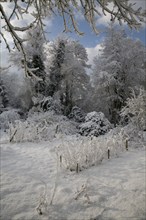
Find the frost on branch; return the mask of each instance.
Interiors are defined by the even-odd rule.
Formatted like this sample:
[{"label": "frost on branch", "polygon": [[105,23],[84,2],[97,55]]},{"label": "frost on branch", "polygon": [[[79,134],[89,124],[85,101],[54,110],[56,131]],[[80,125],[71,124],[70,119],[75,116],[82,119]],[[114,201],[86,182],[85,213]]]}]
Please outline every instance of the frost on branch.
[{"label": "frost on branch", "polygon": [[[8,42],[7,37],[7,33],[9,34],[15,46],[18,50],[22,52],[24,59],[24,66],[26,74],[30,75],[35,76],[32,71],[28,68],[27,63],[27,57],[24,48],[25,39],[20,35],[31,28],[35,25],[40,26],[43,31],[44,25],[44,19],[55,14],[61,16],[64,26],[64,32],[69,32],[73,30],[80,35],[85,34],[79,30],[77,23],[76,15],[79,13],[83,15],[85,19],[90,25],[95,33],[99,33],[96,26],[97,22],[97,18],[99,18],[103,15],[105,16],[110,15],[110,21],[118,21],[121,25],[123,21],[129,26],[134,28],[138,28],[145,20],[146,12],[140,6],[138,9],[135,3],[128,0],[81,0],[67,0],[69,1],[64,0],[60,1],[56,0],[39,0],[19,1],[13,0],[11,1],[1,1],[0,8],[2,24],[2,29],[0,32],[0,34],[6,46],[9,51],[11,50],[11,46]],[[14,19],[21,21],[21,25],[27,23],[27,25],[16,26],[15,27],[13,23]],[[28,22],[22,22],[27,16],[31,16]],[[6,6],[10,6],[8,12],[6,12]]]},{"label": "frost on branch", "polygon": [[124,118],[130,119],[130,121],[140,129],[145,130],[146,128],[146,90],[140,88],[137,95],[136,94],[136,93],[133,89],[132,91],[131,98],[128,98],[126,102],[126,106],[121,110],[121,116]]},{"label": "frost on branch", "polygon": [[108,132],[112,127],[111,123],[107,120],[102,112],[97,112],[93,111],[95,112],[88,113],[86,117],[85,118],[85,122],[80,125],[79,126],[79,133],[84,136],[96,136],[96,137],[100,135],[102,135]]},{"label": "frost on branch", "polygon": [[61,114],[62,112],[62,107],[60,101],[60,99],[59,101],[56,97],[56,99],[50,96],[46,97],[41,95],[37,97],[33,97],[33,100],[34,106],[31,110],[32,113],[34,111],[35,112],[39,111],[37,112],[45,111],[43,112],[51,111],[56,113],[57,114]]}]

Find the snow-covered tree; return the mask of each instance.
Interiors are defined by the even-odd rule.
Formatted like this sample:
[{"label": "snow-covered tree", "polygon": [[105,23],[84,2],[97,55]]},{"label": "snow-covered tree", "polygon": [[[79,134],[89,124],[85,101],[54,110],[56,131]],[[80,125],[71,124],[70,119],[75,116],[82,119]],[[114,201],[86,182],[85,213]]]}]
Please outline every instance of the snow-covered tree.
[{"label": "snow-covered tree", "polygon": [[79,106],[83,105],[84,101],[86,98],[88,88],[89,84],[89,77],[86,73],[86,72],[85,68],[89,68],[89,65],[87,65],[88,58],[87,53],[85,49],[80,43],[76,41],[72,41],[68,40],[66,47],[65,59],[63,64],[62,67],[62,75],[64,76],[64,80],[62,80],[62,86],[61,84],[62,89],[62,93],[64,96],[65,100],[67,99],[71,101],[73,105],[71,106],[75,105]]},{"label": "snow-covered tree", "polygon": [[6,71],[2,71],[1,78],[6,88],[7,95],[8,97],[9,103],[8,107],[11,107],[17,109],[17,108],[25,111],[29,110],[32,106],[32,97],[34,94],[34,92],[31,85],[30,79],[29,79],[25,77],[24,76],[21,70],[20,71],[16,68],[13,68],[10,73],[9,69],[6,69]]},{"label": "snow-covered tree", "polygon": [[61,67],[64,61],[65,51],[65,40],[59,38],[53,43],[49,43],[47,48],[46,49],[47,58],[46,59],[46,63],[47,69],[49,73],[49,81],[50,79],[49,85],[47,89],[47,95],[49,96],[53,96],[55,92],[57,92],[59,89],[62,78],[61,69]]},{"label": "snow-covered tree", "polygon": [[99,58],[95,58],[94,63],[93,74],[94,84],[96,89],[96,93],[95,97],[101,98],[101,101],[107,103],[106,109],[106,114],[113,123],[119,123],[119,112],[124,105],[126,100],[130,93],[130,87],[132,87],[146,83],[145,76],[145,71],[144,67],[145,59],[145,48],[140,41],[134,41],[126,36],[125,32],[122,30],[118,30],[118,31],[111,26],[108,31],[107,36],[103,44],[102,54]]},{"label": "snow-covered tree", "polygon": [[0,113],[3,112],[3,111],[8,105],[9,100],[8,99],[6,88],[4,84],[2,79],[0,79]]},{"label": "snow-covered tree", "polygon": [[112,127],[111,123],[108,120],[102,112],[97,112],[93,111],[95,112],[91,112],[87,114],[85,118],[85,122],[83,122],[83,123],[79,125],[79,133],[84,136],[96,136],[96,137],[100,135],[102,135],[109,131]]},{"label": "snow-covered tree", "polygon": [[44,63],[44,59],[45,59],[44,55],[44,51],[43,47],[45,42],[44,36],[40,27],[38,26],[27,31],[26,37],[28,41],[27,41],[25,49],[28,57],[29,62],[28,63],[28,67],[35,70],[33,70],[33,74],[39,78],[40,78],[40,80],[36,80],[35,85],[35,89],[36,93],[40,93],[45,94],[46,88],[45,81],[46,75]]},{"label": "snow-covered tree", "polygon": [[146,128],[146,90],[142,88],[138,89],[135,90],[137,91],[132,90],[131,95],[126,101],[126,103],[125,107],[122,108],[121,113],[122,118],[123,118],[131,122],[135,125],[141,130],[145,130]]},{"label": "snow-covered tree", "polygon": [[[39,93],[45,94],[46,86],[45,82],[46,76],[45,68],[44,63],[44,58],[45,60],[44,53],[44,49],[43,47],[45,42],[43,34],[41,28],[38,26],[36,26],[27,31],[25,37],[27,40],[24,46],[25,52],[27,55],[27,67],[28,73],[27,71],[28,76],[31,76],[33,74],[32,84],[32,88],[33,86],[36,93],[36,94]],[[23,55],[21,51],[19,51],[15,50],[11,52],[10,57],[10,61],[14,64],[15,64],[20,70],[23,64],[24,66],[24,60]]]},{"label": "snow-covered tree", "polygon": [[[10,50],[10,46],[7,41],[5,31],[8,31],[13,40],[15,45],[19,50],[21,49],[24,54],[23,47],[23,39],[19,37],[17,31],[22,32],[26,31],[30,28],[35,24],[40,24],[43,29],[43,19],[52,14],[57,14],[61,15],[64,24],[65,32],[69,31],[73,28],[78,34],[84,34],[78,30],[78,26],[76,20],[76,14],[79,13],[84,16],[84,17],[91,26],[94,31],[98,33],[96,25],[97,16],[99,17],[103,15],[106,16],[107,14],[110,15],[110,19],[113,21],[117,20],[121,25],[123,20],[125,22],[131,27],[136,28],[140,26],[143,21],[144,23],[145,11],[140,7],[135,7],[135,2],[130,3],[130,0],[117,0],[119,1],[111,0],[91,0],[93,1],[85,0],[67,0],[69,1],[64,0],[60,1],[56,0],[43,1],[41,0],[35,1],[37,0],[27,1],[18,1],[12,0],[9,2],[2,0],[0,6],[1,18],[6,28],[0,33],[8,49]],[[27,25],[24,25],[22,21],[20,26],[15,26],[13,23],[13,19],[15,15],[17,19],[24,19],[28,14],[31,15],[31,18]],[[7,4],[9,5],[9,9],[7,13],[5,7],[6,9]],[[33,13],[31,12],[33,7]]]},{"label": "snow-covered tree", "polygon": [[50,81],[48,89],[48,95],[54,96],[57,92],[59,96],[60,94],[60,99],[62,104],[64,107],[64,114],[67,115],[71,112],[72,107],[75,105],[79,105],[80,101],[85,99],[86,94],[87,86],[89,82],[89,78],[86,73],[85,68],[89,66],[86,64],[87,60],[88,60],[86,51],[84,47],[78,43],[78,42],[67,39],[60,37],[55,41],[53,42],[49,42],[48,47],[46,47],[46,69],[48,70],[49,76]]}]

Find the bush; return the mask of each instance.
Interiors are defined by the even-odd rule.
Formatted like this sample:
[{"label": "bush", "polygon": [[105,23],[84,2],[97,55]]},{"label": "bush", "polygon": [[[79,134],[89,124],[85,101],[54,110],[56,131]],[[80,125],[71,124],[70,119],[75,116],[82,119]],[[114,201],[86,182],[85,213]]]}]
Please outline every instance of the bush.
[{"label": "bush", "polygon": [[0,80],[0,112],[1,114],[4,110],[5,112],[5,108],[7,107],[9,101],[8,98],[6,90],[5,85],[4,85],[2,80]]},{"label": "bush", "polygon": [[0,114],[0,128],[3,129],[8,129],[11,122],[13,124],[15,121],[20,119],[20,115],[18,114],[18,110],[14,109],[10,109],[6,111],[5,111]]},{"label": "bush", "polygon": [[108,132],[112,127],[111,123],[107,120],[102,112],[97,112],[93,111],[95,112],[88,113],[85,118],[85,122],[80,125],[79,126],[79,133],[84,136],[94,136],[99,137],[97,136],[102,135]]},{"label": "bush", "polygon": [[34,107],[36,107],[36,112],[37,110],[46,112],[47,111],[53,111],[55,113],[60,114],[62,111],[61,103],[57,100],[53,99],[51,96],[45,97],[39,96],[41,97],[33,97]]},{"label": "bush", "polygon": [[121,110],[121,117],[125,119],[126,117],[128,121],[129,121],[140,130],[145,130],[146,128],[146,90],[145,90],[141,88],[138,90],[138,94],[136,96],[136,92],[133,90],[132,89],[131,98],[128,98],[126,102],[126,106]]},{"label": "bush", "polygon": [[79,107],[75,106],[74,106],[71,111],[71,112],[68,117],[71,119],[75,120],[77,122],[84,122],[85,120],[85,114]]},{"label": "bush", "polygon": [[72,122],[67,119],[67,117],[60,115],[56,115],[55,113],[51,112],[34,112],[36,113],[29,112],[27,120],[23,122],[24,121],[15,121],[15,123],[11,125],[10,130],[10,136],[15,133],[15,135],[13,139],[13,141],[17,142],[32,141],[51,140],[57,136],[57,134],[60,135],[72,135],[77,133],[76,124],[75,122]]}]

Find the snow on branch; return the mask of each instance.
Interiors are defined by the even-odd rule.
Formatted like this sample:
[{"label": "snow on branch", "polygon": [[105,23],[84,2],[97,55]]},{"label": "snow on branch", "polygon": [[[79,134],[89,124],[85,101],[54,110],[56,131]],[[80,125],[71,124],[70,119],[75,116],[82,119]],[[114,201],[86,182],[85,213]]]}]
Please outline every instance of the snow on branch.
[{"label": "snow on branch", "polygon": [[[113,21],[117,19],[120,23],[123,21],[125,22],[131,27],[137,28],[144,20],[145,15],[146,17],[146,12],[141,10],[142,8],[135,9],[134,6],[137,3],[132,3],[128,0],[77,0],[71,0],[67,1],[65,0],[60,1],[56,0],[28,0],[18,1],[12,0],[11,3],[14,4],[12,12],[8,18],[6,18],[6,14],[1,3],[0,6],[0,10],[2,14],[2,19],[5,19],[7,26],[13,37],[14,34],[14,30],[24,31],[30,28],[34,24],[29,24],[28,27],[13,27],[11,22],[13,17],[16,16],[18,19],[24,15],[30,13],[29,10],[33,6],[33,13],[30,14],[35,18],[34,22],[40,24],[43,29],[44,24],[43,23],[43,19],[49,15],[55,14],[55,15],[59,14],[62,17],[64,25],[64,31],[66,32],[70,31],[70,24],[77,33],[81,35],[83,34],[78,28],[75,16],[76,12],[81,12],[85,18],[92,27],[97,34],[98,32],[96,25],[97,16],[101,16],[103,13],[106,17],[106,13],[109,13],[111,16],[111,20]],[[6,1],[0,1],[3,2],[8,2]],[[14,37],[18,40],[16,36]]]},{"label": "snow on branch", "polygon": [[[53,14],[61,16],[64,24],[64,32],[68,32],[74,30],[77,34],[81,35],[85,34],[79,30],[76,19],[76,13],[81,13],[93,29],[95,33],[99,33],[96,26],[96,21],[100,16],[110,14],[112,21],[118,20],[121,25],[123,20],[129,26],[132,28],[138,28],[144,20],[146,16],[146,11],[142,10],[142,8],[135,9],[135,3],[132,3],[128,0],[67,0],[60,0],[62,1],[54,0],[26,0],[20,1],[12,0],[8,3],[6,0],[2,0],[0,6],[1,18],[4,23],[4,26],[2,26],[1,36],[9,51],[10,50],[10,46],[7,41],[5,36],[6,32],[9,32],[13,40],[14,44],[17,49],[23,53],[25,65],[24,64],[26,76],[27,74],[27,58],[24,49],[24,39],[16,32],[24,32],[31,28],[34,24],[40,26],[43,31],[44,26],[43,19]],[[12,22],[15,18],[19,20],[25,18],[23,17],[28,14],[31,15],[33,19],[33,22],[31,22],[26,26],[19,27],[12,24]],[[12,11],[9,15],[6,13],[5,4],[11,4]]]},{"label": "snow on branch", "polygon": [[137,88],[138,92],[138,94],[137,95],[133,88],[131,94],[131,97],[127,99],[126,104],[126,105],[121,111],[121,115],[124,119],[124,117],[130,118],[131,122],[139,128],[139,130],[145,130],[146,128],[146,90],[142,88]]},{"label": "snow on branch", "polygon": [[[34,76],[33,72],[34,71],[29,68],[28,69],[27,62],[27,57],[23,46],[23,42],[25,41],[24,39],[20,38],[16,32],[17,30],[18,32],[19,28],[13,26],[7,16],[1,4],[0,5],[0,10],[2,14],[4,20],[5,20],[7,27],[7,28],[11,35],[13,39],[15,45],[19,52],[20,51],[21,51],[23,55],[24,60],[23,64],[24,63],[25,74],[28,76],[28,74],[32,76]],[[9,51],[10,51],[10,47],[5,37],[4,36],[4,35],[1,31],[1,35],[3,38]],[[31,23],[28,28],[29,28],[33,25]],[[21,28],[21,31],[25,30],[23,29],[25,28]],[[27,28],[24,29],[27,30]]]}]

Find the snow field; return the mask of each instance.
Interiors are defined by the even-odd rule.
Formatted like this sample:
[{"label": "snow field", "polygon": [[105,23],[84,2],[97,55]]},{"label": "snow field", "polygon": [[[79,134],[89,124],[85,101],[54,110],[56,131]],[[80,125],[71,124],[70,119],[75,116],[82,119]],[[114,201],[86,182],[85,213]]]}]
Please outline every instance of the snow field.
[{"label": "snow field", "polygon": [[[131,149],[132,145],[127,152],[120,153],[118,158],[106,161],[105,159],[99,166],[91,167],[78,173],[74,172],[65,171],[64,163],[60,164],[59,158],[60,154],[56,154],[58,148],[61,144],[61,139],[55,139],[51,142],[31,143],[24,143],[2,144],[1,149],[1,220],[21,220],[19,219],[27,220],[48,220],[71,220],[78,219],[76,220],[106,219],[128,219],[132,218],[137,220],[144,219],[146,214],[145,209],[145,162],[145,153],[144,149],[139,150]],[[80,140],[75,140],[71,136],[63,140],[63,145],[69,148],[70,145],[72,149],[78,143],[79,147],[83,141],[84,149],[90,143]],[[94,158],[92,154],[90,158]],[[92,141],[95,142],[94,138]]]}]

